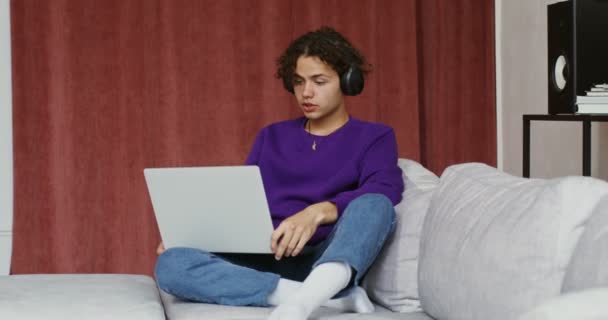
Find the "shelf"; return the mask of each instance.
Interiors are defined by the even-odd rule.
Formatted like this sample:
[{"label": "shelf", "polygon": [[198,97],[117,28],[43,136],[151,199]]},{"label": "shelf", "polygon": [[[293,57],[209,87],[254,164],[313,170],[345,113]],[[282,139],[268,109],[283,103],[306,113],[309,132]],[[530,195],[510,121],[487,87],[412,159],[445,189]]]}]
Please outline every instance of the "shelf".
[{"label": "shelf", "polygon": [[530,177],[530,127],[531,121],[559,121],[582,122],[583,126],[583,146],[582,159],[583,165],[582,176],[591,176],[591,122],[608,122],[608,114],[560,114],[556,115],[544,114],[525,114],[523,117],[523,177]]}]

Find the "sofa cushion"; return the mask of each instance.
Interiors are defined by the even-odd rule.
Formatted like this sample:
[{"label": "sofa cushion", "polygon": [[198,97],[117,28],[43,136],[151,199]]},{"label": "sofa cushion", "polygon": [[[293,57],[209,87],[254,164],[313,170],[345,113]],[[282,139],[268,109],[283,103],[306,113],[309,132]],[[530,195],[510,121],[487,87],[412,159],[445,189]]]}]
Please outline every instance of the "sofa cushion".
[{"label": "sofa cushion", "polygon": [[566,273],[562,287],[562,292],[571,292],[596,287],[608,287],[608,196],[604,196],[594,209],[591,217],[584,224],[585,230],[580,239],[574,252]]},{"label": "sofa cushion", "polygon": [[568,177],[549,180],[519,178],[502,173],[494,168],[481,164],[471,163],[449,167],[441,177],[439,186],[433,197],[423,228],[421,243],[419,274],[419,289],[423,309],[433,317],[444,320],[457,319],[482,320],[493,319],[512,319],[543,301],[559,294],[565,271],[575,246],[582,232],[581,226],[603,194],[608,194],[608,184],[596,179],[585,177]]},{"label": "sofa cushion", "polygon": [[67,275],[17,275],[0,277],[0,319],[12,319],[27,320],[31,319],[60,320],[102,319],[131,320],[135,319],[160,320],[165,319],[163,309],[156,284],[150,277],[141,275],[79,274]]},{"label": "sofa cushion", "polygon": [[608,301],[608,288],[596,288],[562,295],[541,304],[517,319],[520,320],[601,320],[608,319],[608,304],[605,302]]},{"label": "sofa cushion", "polygon": [[424,219],[430,203],[431,197],[439,182],[438,177],[418,163],[412,160],[400,159],[398,164],[402,169],[405,187],[403,194],[403,199],[395,208],[397,220],[395,232],[387,241],[383,249],[374,263],[370,268],[363,282],[364,287],[373,301],[393,311],[402,312],[410,312],[421,311],[420,306],[417,281],[418,259],[420,236]]},{"label": "sofa cushion", "polygon": [[[161,295],[166,314],[168,320],[205,320],[209,319],[218,320],[266,320],[273,308],[250,307],[234,306],[228,306],[191,302],[181,300],[171,295],[161,291]],[[344,313],[334,309],[322,307],[311,315],[310,320],[346,320],[350,319],[365,320],[434,320],[422,312],[404,314],[392,312],[377,305],[376,309],[373,313],[367,314]]]}]

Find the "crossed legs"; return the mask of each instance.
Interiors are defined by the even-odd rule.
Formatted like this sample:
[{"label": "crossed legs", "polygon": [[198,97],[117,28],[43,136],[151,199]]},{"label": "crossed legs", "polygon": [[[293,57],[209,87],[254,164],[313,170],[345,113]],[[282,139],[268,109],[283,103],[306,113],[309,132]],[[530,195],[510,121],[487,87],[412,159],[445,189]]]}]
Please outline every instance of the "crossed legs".
[{"label": "crossed legs", "polygon": [[271,320],[290,319],[305,319],[321,305],[336,307],[344,311],[367,312],[373,311],[373,307],[364,291],[357,286],[365,273],[377,255],[394,226],[394,212],[392,204],[385,196],[374,194],[367,194],[353,200],[343,213],[326,243],[319,255],[310,255],[310,257],[298,257],[303,264],[309,263],[306,269],[300,272],[305,278],[303,282],[293,281],[281,276],[282,272],[275,273],[270,262],[241,265],[204,251],[186,248],[175,248],[166,250],[158,259],[155,272],[160,289],[181,298],[201,302],[232,305],[278,306],[271,315]]}]

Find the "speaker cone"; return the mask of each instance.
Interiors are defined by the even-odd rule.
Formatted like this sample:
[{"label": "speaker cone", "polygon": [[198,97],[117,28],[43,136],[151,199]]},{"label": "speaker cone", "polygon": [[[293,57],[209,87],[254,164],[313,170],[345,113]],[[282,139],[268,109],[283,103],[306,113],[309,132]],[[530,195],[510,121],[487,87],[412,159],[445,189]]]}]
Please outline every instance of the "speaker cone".
[{"label": "speaker cone", "polygon": [[558,92],[562,92],[565,88],[567,84],[567,80],[569,71],[569,67],[567,58],[562,53],[555,61],[554,66],[552,74],[553,75],[552,79],[554,89]]}]

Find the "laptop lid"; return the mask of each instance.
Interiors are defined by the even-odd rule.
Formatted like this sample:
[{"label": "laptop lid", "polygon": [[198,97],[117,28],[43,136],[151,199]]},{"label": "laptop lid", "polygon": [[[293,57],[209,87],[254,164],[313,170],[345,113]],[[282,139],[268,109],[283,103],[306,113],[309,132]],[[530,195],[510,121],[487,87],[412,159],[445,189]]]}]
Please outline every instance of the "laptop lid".
[{"label": "laptop lid", "polygon": [[259,168],[255,166],[219,166],[217,167],[148,168],[143,170],[160,232],[165,248],[178,247],[187,247],[196,248],[211,252],[232,253],[271,253],[270,246],[271,235],[274,230]]}]

